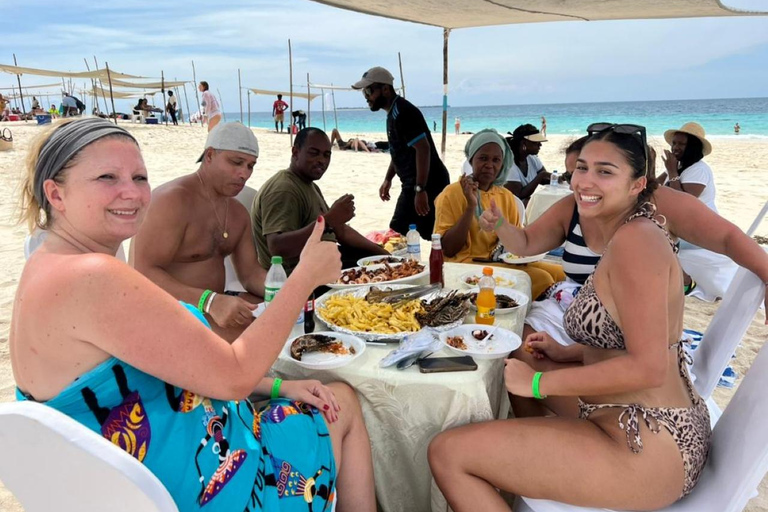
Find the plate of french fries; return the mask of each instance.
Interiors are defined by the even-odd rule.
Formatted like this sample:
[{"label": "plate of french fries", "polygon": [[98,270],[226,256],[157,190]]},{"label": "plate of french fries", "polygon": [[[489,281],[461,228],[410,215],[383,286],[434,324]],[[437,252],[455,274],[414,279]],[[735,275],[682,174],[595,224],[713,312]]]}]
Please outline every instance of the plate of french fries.
[{"label": "plate of french fries", "polygon": [[[440,289],[418,298],[401,300],[394,303],[370,302],[365,299],[372,287],[387,290],[403,290],[413,287],[409,285],[384,285],[377,283],[371,285],[359,286],[352,289],[332,290],[317,299],[315,305],[315,315],[331,329],[338,332],[355,335],[368,341],[374,341],[384,339],[401,339],[428,326],[439,331],[454,328],[462,323],[466,314],[460,311],[439,318],[447,318],[448,322],[443,325],[425,325],[425,318],[434,319],[436,315],[428,315],[429,304],[435,304],[437,300],[448,295],[450,291]],[[467,313],[469,305],[467,298]]]}]

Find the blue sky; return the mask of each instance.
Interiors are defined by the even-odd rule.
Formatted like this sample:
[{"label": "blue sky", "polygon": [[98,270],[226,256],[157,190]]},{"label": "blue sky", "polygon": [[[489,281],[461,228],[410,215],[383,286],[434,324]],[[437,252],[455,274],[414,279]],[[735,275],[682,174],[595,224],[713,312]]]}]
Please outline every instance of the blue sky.
[{"label": "blue sky", "polygon": [[[288,89],[287,39],[292,39],[294,62],[294,84],[305,84],[308,71],[313,82],[349,85],[372,65],[384,65],[397,75],[397,52],[401,53],[409,99],[420,105],[440,105],[442,90],[442,29],[343,11],[305,0],[184,0],[114,0],[97,3],[92,0],[0,0],[3,22],[1,63],[11,64],[15,52],[21,66],[78,71],[85,70],[84,56],[92,66],[93,55],[119,71],[158,78],[162,68],[167,78],[192,79],[191,60],[195,61],[198,80],[206,80],[221,93],[226,111],[238,111],[237,68],[241,69],[244,86],[272,89]],[[768,80],[768,17],[594,22],[566,22],[453,30],[450,47],[450,105],[457,106],[766,96]],[[337,93],[338,106],[364,106],[362,95],[356,92]],[[768,0],[727,0],[727,5],[768,11]],[[252,111],[270,110],[273,98],[252,95]],[[14,75],[0,74],[0,88],[17,83]],[[25,83],[53,83],[56,79],[24,76]]]}]

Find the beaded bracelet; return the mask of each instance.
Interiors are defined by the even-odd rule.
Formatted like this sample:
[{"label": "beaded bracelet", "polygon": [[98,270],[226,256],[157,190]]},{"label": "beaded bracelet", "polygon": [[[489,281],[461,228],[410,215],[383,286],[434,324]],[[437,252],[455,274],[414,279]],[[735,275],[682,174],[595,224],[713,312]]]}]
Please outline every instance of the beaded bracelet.
[{"label": "beaded bracelet", "polygon": [[542,378],[542,372],[535,372],[532,382],[532,389],[533,397],[537,399],[541,399],[546,398],[546,395],[541,395],[539,387],[541,376]]},{"label": "beaded bracelet", "polygon": [[670,184],[672,182],[678,181],[682,178],[679,175],[675,177],[668,180]]},{"label": "beaded bracelet", "polygon": [[204,308],[206,299],[211,295],[212,291],[208,289],[206,289],[201,295],[201,296],[198,303],[197,308],[201,313],[205,313]]},{"label": "beaded bracelet", "polygon": [[271,399],[275,399],[279,398],[279,391],[282,381],[282,379],[278,378],[273,379],[273,383],[271,391]]}]

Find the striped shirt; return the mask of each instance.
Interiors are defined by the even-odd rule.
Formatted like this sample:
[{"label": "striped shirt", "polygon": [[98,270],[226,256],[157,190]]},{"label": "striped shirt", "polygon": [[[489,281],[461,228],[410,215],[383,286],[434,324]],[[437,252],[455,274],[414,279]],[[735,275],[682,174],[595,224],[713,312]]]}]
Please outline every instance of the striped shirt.
[{"label": "striped shirt", "polygon": [[579,221],[579,216],[577,206],[574,206],[574,210],[564,248],[562,267],[567,277],[576,282],[583,285],[588,277],[593,273],[601,256],[588,248],[583,236]]}]

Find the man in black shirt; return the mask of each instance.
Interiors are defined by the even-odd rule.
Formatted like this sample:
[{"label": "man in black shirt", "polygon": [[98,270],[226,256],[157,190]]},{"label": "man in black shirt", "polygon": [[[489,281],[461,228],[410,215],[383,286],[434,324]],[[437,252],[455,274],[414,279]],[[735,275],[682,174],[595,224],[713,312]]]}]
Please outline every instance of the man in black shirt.
[{"label": "man in black shirt", "polygon": [[391,181],[396,173],[403,185],[389,227],[402,234],[407,233],[409,224],[415,224],[422,238],[429,240],[432,234],[435,220],[434,207],[434,200],[450,182],[447,170],[439,157],[428,126],[419,109],[396,93],[393,85],[394,79],[391,73],[382,67],[374,67],[364,73],[362,79],[351,86],[356,89],[361,89],[371,110],[376,111],[383,109],[387,111],[387,134],[390,146],[391,162],[379,191],[380,198],[384,201],[390,200]]}]

